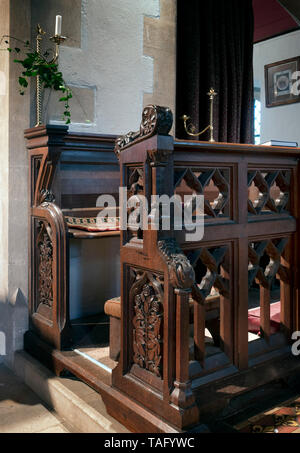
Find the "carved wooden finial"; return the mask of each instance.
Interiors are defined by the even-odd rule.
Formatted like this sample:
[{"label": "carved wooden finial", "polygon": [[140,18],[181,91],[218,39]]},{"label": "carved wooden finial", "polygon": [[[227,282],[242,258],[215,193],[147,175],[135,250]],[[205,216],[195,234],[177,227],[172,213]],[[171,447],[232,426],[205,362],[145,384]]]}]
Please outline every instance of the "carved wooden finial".
[{"label": "carved wooden finial", "polygon": [[158,106],[154,105],[148,105],[143,109],[142,119],[139,131],[135,132],[129,132],[128,134],[121,136],[116,139],[115,147],[114,151],[118,158],[121,152],[128,146],[134,143],[143,140],[152,136],[156,134],[161,135],[168,135],[172,127],[173,121],[173,115],[171,110],[167,107]]}]

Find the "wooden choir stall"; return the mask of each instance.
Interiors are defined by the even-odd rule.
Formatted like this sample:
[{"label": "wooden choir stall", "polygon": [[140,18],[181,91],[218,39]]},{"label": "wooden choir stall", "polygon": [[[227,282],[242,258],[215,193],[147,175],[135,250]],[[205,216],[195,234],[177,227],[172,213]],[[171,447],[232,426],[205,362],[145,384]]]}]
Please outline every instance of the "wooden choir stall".
[{"label": "wooden choir stall", "polygon": [[[299,229],[300,149],[176,140],[168,134],[172,126],[172,113],[168,108],[149,106],[144,109],[140,130],[118,138],[115,145],[112,137],[69,134],[64,128],[50,127],[32,129],[26,132],[31,165],[31,199],[30,222],[31,232],[30,329],[25,336],[25,348],[58,374],[68,370],[101,393],[108,412],[133,432],[175,432],[196,431],[200,425],[224,418],[232,401],[237,412],[244,406],[240,399],[274,380],[282,379],[289,385],[300,376],[300,358],[292,354],[292,333],[300,329],[299,265],[300,239]],[[151,228],[153,219],[148,210],[148,228],[95,232],[72,228],[69,217],[79,217],[84,224],[103,207],[95,208],[97,196],[103,193],[117,194],[119,185],[127,190],[127,198],[144,196],[151,206],[151,196],[204,195],[204,238],[195,241],[174,226],[174,210],[170,210],[170,230]],[[85,290],[80,296],[71,288],[90,265],[88,253],[93,260],[92,267],[98,277],[93,289],[86,281],[87,296],[94,290],[94,300],[85,302]],[[78,271],[72,272],[73,241],[84,242],[88,238],[100,243],[78,256]],[[166,213],[159,209],[159,226]],[[112,265],[107,276],[103,264]],[[118,242],[116,254],[114,239]]]}]

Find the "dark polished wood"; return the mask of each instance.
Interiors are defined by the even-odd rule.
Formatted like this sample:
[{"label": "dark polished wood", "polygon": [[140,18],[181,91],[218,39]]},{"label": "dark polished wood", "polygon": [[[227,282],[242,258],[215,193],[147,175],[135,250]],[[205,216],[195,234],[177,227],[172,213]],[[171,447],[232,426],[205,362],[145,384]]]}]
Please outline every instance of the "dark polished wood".
[{"label": "dark polished wood", "polygon": [[97,197],[103,193],[110,193],[118,198],[119,178],[119,163],[113,151],[115,137],[105,135],[79,134],[69,133],[67,127],[47,125],[33,128],[25,131],[29,156],[30,182],[30,209],[29,213],[30,231],[30,257],[29,307],[30,329],[48,344],[60,350],[71,347],[73,340],[73,334],[69,317],[69,238],[75,238],[79,240],[119,236],[119,231],[91,232],[68,227],[65,218],[68,214],[74,217],[95,217],[101,208],[96,208]]},{"label": "dark polished wood", "polygon": [[[205,227],[203,240],[196,242],[186,241],[185,231],[161,231],[121,232],[121,347],[119,365],[113,370],[112,385],[114,389],[181,429],[189,429],[202,421],[207,408],[211,414],[219,414],[233,397],[272,380],[272,369],[282,356],[290,373],[297,369],[297,362],[291,354],[290,334],[299,324],[299,295],[294,277],[299,271],[299,203],[298,198],[300,149],[221,143],[174,140],[165,134],[142,138],[138,136],[118,142],[117,148],[121,169],[121,186],[127,187],[129,195],[145,195],[149,201],[151,195],[197,194],[204,195]],[[261,310],[261,336],[254,341],[248,341],[248,288],[258,288],[258,306]],[[280,283],[281,317],[280,333],[273,335],[270,330],[270,292],[275,280]],[[213,288],[219,293],[218,305],[215,315],[210,318],[205,306]],[[209,353],[205,329],[211,332],[213,348],[220,352]],[[191,291],[195,306],[191,317],[187,291]],[[253,366],[259,366],[260,381],[255,382]],[[226,392],[217,394],[214,389],[226,385]],[[107,410],[118,418],[117,411],[108,404]],[[208,388],[212,401],[208,404],[205,393]],[[275,378],[285,375],[281,366]],[[192,353],[189,344],[191,337],[193,341]],[[145,303],[150,314],[145,314]],[[156,308],[152,309],[150,299]]]},{"label": "dark polished wood", "polygon": [[[94,139],[61,133],[53,141],[35,129],[28,133],[29,149],[32,154],[32,186],[31,229],[32,233],[31,328],[24,340],[29,351],[42,360],[46,357],[47,365],[59,374],[66,368],[101,393],[108,412],[131,430],[137,432],[187,432],[214,417],[224,416],[233,398],[241,397],[240,404],[245,404],[244,394],[275,379],[297,378],[300,372],[300,361],[291,354],[291,333],[300,327],[299,266],[299,215],[300,149],[175,140],[169,135],[170,113],[152,107],[144,113],[140,131],[120,138],[117,142],[115,151],[120,163],[120,182],[115,173],[110,183],[111,193],[115,192],[115,183],[127,189],[128,197],[143,195],[150,201],[152,195],[197,194],[204,196],[204,238],[196,241],[187,240],[185,231],[175,231],[173,211],[170,212],[170,230],[154,229],[148,228],[126,229],[120,232],[121,282],[121,316],[115,330],[120,329],[120,355],[109,382],[100,369],[72,352],[62,350],[68,339],[68,297],[65,293],[68,271],[64,264],[68,237],[77,233],[67,230],[63,215],[93,211],[95,197],[110,180],[111,165],[117,168],[117,157],[112,155],[112,137]],[[248,318],[252,292],[258,295],[254,306],[260,308],[260,335],[253,341],[249,341]],[[274,287],[280,294],[281,310],[279,332],[271,334],[270,309]],[[112,351],[116,359],[119,345],[114,335],[111,339]],[[53,203],[51,191],[55,185],[59,201],[57,205]],[[53,161],[60,170],[53,176]],[[48,158],[53,145],[53,159]],[[84,232],[83,237],[94,237]]]}]

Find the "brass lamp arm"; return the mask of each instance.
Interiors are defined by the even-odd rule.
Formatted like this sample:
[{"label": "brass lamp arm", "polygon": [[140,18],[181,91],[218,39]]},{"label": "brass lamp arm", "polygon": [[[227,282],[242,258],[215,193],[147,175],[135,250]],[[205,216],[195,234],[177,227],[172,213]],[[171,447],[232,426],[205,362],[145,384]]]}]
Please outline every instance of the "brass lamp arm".
[{"label": "brass lamp arm", "polygon": [[187,134],[194,137],[198,137],[203,134],[208,130],[212,128],[211,127],[210,125],[208,126],[200,132],[196,133],[195,132],[195,128],[191,123],[188,127],[187,122],[190,118],[189,116],[185,115],[183,115],[182,118],[184,122],[184,128]]},{"label": "brass lamp arm", "polygon": [[210,130],[210,142],[214,142],[213,133],[214,128],[213,125],[213,109],[214,99],[217,94],[213,88],[211,88],[209,92],[206,94],[209,96],[210,102],[210,123],[206,128],[201,131],[197,133],[195,131],[195,127],[193,124],[187,125],[187,121],[191,118],[189,116],[185,115],[181,116],[184,123],[184,128],[186,132],[189,136],[196,137],[198,137],[203,134],[208,130]]}]

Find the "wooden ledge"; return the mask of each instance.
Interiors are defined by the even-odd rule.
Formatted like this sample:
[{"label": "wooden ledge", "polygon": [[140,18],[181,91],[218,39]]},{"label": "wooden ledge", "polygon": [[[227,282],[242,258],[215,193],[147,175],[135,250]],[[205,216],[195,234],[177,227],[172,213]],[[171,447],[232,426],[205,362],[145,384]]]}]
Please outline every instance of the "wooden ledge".
[{"label": "wooden ledge", "polygon": [[68,233],[70,238],[79,239],[91,239],[107,237],[120,236],[120,231],[108,231],[94,232],[83,230],[73,228],[69,228]]}]

